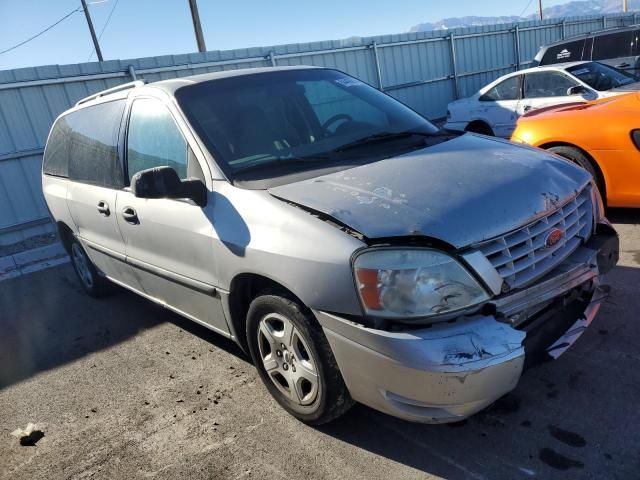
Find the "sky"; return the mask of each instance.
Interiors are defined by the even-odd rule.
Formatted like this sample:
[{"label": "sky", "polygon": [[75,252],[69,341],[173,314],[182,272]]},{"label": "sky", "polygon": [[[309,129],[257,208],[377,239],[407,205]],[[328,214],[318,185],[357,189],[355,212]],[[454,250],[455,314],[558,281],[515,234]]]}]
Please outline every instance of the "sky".
[{"label": "sky", "polygon": [[[197,0],[207,50],[219,50],[327,40],[405,32],[418,23],[431,22],[446,18],[472,15],[483,16],[520,15],[528,4],[525,14],[535,13],[538,1],[522,0],[321,0],[239,0],[233,1]],[[87,0],[96,31],[101,35],[100,44],[105,60],[187,53],[197,51],[187,0]],[[16,49],[0,55],[0,70],[41,65],[76,63],[96,60],[84,14],[78,11],[43,35]],[[80,6],[80,0],[0,0],[0,52],[39,32]],[[566,2],[566,0],[544,0],[544,7]],[[105,24],[111,12],[111,20]]]}]

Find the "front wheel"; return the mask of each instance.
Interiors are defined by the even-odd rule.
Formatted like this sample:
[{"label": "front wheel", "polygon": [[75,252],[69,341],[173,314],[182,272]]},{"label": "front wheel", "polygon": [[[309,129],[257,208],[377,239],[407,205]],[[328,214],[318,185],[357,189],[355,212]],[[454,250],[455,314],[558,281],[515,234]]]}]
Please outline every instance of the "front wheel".
[{"label": "front wheel", "polygon": [[284,293],[259,296],[251,304],[247,317],[247,338],[252,359],[264,384],[271,394],[285,410],[298,419],[310,425],[318,425],[332,421],[347,411],[353,403],[341,375],[327,340],[315,317],[296,301],[290,298]]},{"label": "front wheel", "polygon": [[556,146],[548,149],[548,150],[569,160],[590,173],[595,180],[599,191],[604,195],[604,182],[597,168],[593,163],[590,158],[577,148],[566,146]]}]

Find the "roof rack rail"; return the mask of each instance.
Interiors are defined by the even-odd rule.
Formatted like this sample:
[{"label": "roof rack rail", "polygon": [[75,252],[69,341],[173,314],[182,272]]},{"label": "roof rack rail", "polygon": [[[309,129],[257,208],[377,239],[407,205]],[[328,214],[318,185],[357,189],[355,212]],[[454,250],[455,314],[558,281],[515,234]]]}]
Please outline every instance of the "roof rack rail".
[{"label": "roof rack rail", "polygon": [[77,106],[105,95],[132,88],[136,88],[144,85],[147,82],[144,80],[136,80],[101,91],[94,94],[81,99],[75,105]]}]

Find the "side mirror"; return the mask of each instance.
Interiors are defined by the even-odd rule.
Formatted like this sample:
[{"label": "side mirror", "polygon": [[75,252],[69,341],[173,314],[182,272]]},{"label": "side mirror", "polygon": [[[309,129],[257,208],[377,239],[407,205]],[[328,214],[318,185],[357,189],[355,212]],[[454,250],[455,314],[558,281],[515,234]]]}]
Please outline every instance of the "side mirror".
[{"label": "side mirror", "polygon": [[132,177],[131,184],[132,191],[136,197],[153,199],[162,198],[179,198],[182,193],[182,182],[177,173],[173,168],[164,166],[143,170],[138,172]]},{"label": "side mirror", "polygon": [[182,198],[191,200],[201,207],[205,207],[207,197],[205,184],[200,180],[188,180],[182,181],[174,169],[167,166],[163,166],[144,170],[136,173],[131,180],[131,189],[133,194],[139,198],[156,199],[163,198],[182,199]]},{"label": "side mirror", "polygon": [[486,94],[482,95],[481,95],[478,100],[482,102],[486,102],[493,101],[495,100],[488,95]]},{"label": "side mirror", "polygon": [[588,89],[581,85],[576,85],[571,87],[567,90],[567,94],[568,96],[577,95],[584,95],[588,93]]}]

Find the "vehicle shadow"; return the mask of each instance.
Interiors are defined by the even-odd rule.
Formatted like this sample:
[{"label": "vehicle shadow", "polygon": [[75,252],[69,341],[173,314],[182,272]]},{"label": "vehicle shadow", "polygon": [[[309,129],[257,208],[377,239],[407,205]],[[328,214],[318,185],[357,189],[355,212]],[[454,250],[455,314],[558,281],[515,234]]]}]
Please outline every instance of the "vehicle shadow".
[{"label": "vehicle shadow", "polygon": [[624,208],[608,208],[606,212],[606,216],[612,223],[623,224],[630,224],[632,225],[640,223],[640,209]]},{"label": "vehicle shadow", "polygon": [[71,266],[65,265],[2,282],[0,286],[0,390],[40,373],[74,361],[82,357],[108,348],[164,323],[169,322],[240,358],[246,358],[234,342],[126,290],[117,288],[113,295],[100,299],[94,299],[87,296],[81,288]]},{"label": "vehicle shadow", "polygon": [[[225,196],[218,193],[214,193],[213,202],[213,211],[211,216],[214,220],[212,226],[217,236],[223,245],[234,255],[238,257],[245,257],[246,249],[251,240],[251,234],[245,221],[232,203]],[[216,222],[217,218],[224,219],[224,221]]]}]

